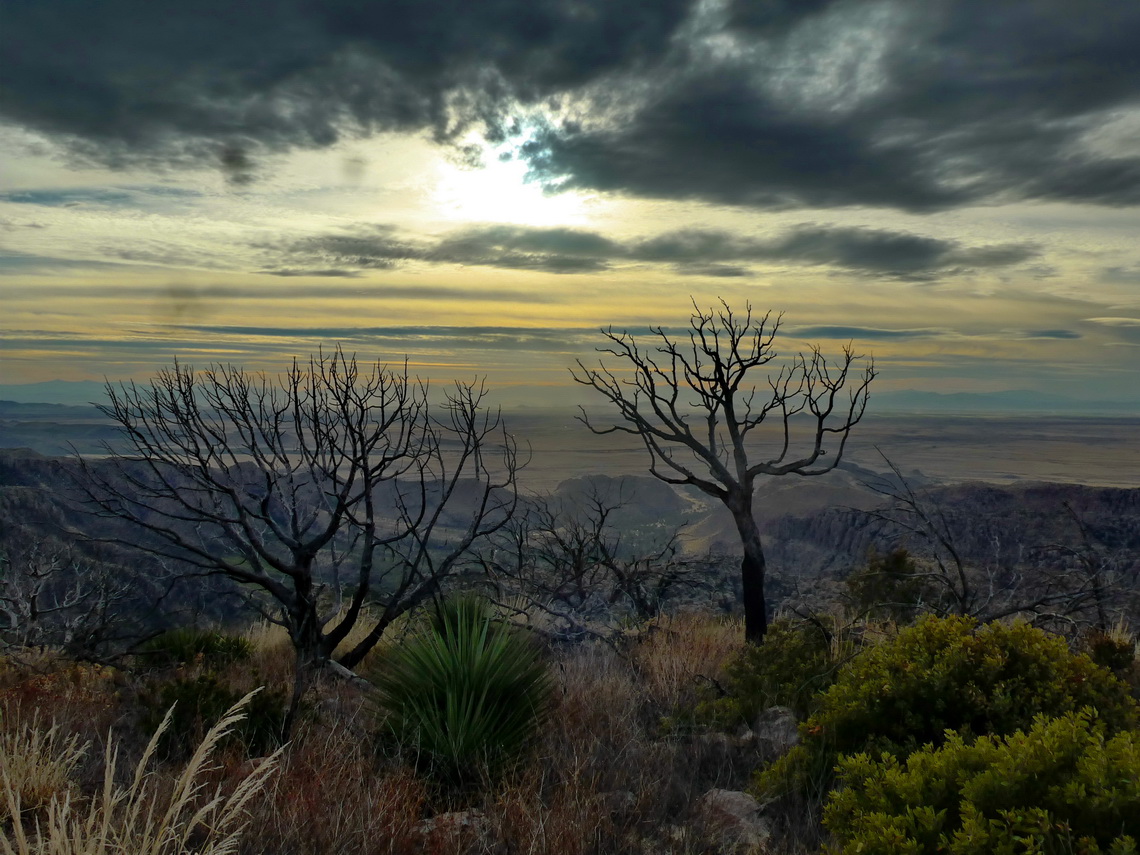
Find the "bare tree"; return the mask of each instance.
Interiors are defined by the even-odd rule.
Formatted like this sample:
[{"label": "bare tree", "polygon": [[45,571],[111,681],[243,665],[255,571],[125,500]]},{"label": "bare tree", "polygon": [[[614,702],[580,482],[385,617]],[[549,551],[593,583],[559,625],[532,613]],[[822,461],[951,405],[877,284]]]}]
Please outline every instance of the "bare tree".
[{"label": "bare tree", "polygon": [[531,497],[524,508],[489,541],[481,556],[482,567],[500,602],[521,601],[520,614],[541,614],[552,620],[559,637],[607,634],[606,620],[616,617],[645,621],[657,615],[668,598],[681,590],[690,590],[704,585],[697,568],[679,554],[680,527],[671,527],[645,543],[631,544],[613,518],[632,500],[621,487],[615,495],[605,495],[596,486],[579,498]]},{"label": "bare tree", "polygon": [[1069,583],[1072,604],[1079,607],[1093,627],[1103,633],[1109,633],[1116,624],[1134,622],[1140,612],[1140,564],[1123,549],[1111,550],[1091,531],[1087,521],[1067,500],[1062,506],[1074,525],[1080,540],[1077,545],[1058,542],[1045,546],[1042,558],[1058,565],[1059,571]]},{"label": "bare tree", "polygon": [[379,364],[363,366],[340,349],[316,354],[276,379],[231,366],[213,366],[201,372],[178,364],[159,372],[148,385],[107,385],[110,403],[100,408],[119,425],[129,451],[108,450],[110,461],[81,460],[85,500],[100,514],[128,521],[138,537],[108,536],[115,543],[131,542],[156,554],[189,563],[199,575],[224,576],[241,586],[264,615],[286,627],[297,654],[299,676],[329,662],[355,629],[357,641],[336,659],[348,669],[360,662],[395,618],[435,595],[463,563],[474,544],[507,522],[515,506],[516,447],[495,413],[487,410],[483,385],[456,383],[437,407],[430,406],[427,384]]},{"label": "bare tree", "polygon": [[[1010,539],[1007,520],[995,527],[992,520],[973,515],[953,517],[928,491],[915,490],[897,465],[880,451],[890,474],[865,484],[889,501],[881,507],[856,513],[879,523],[878,536],[912,551],[914,559],[908,565],[903,586],[924,593],[920,600],[878,604],[943,615],[961,614],[987,621],[1018,615],[1030,616],[1034,622],[1063,627],[1090,624],[1103,631],[1126,614],[1135,597],[1135,572],[1129,573],[1130,559],[1122,552],[1115,554],[1097,541],[1082,518],[1068,501],[1062,504],[1067,517],[1075,524],[1080,543],[1053,542],[1040,547]],[[990,554],[984,556],[960,545],[964,531],[983,542]]]},{"label": "bare tree", "polygon": [[132,591],[142,580],[80,555],[71,546],[45,539],[34,539],[0,549],[0,647],[16,648],[46,646],[61,648],[78,657],[99,658],[116,642],[135,640],[122,624],[119,608],[130,598]]},{"label": "bare tree", "polygon": [[[617,432],[639,436],[651,457],[650,473],[669,484],[694,486],[723,502],[732,516],[742,543],[741,573],[746,639],[756,644],[766,635],[765,559],[752,505],[757,479],[762,476],[819,475],[838,466],[851,429],[862,419],[875,369],[871,360],[856,379],[851,373],[860,357],[847,346],[837,363],[830,363],[816,347],[789,360],[758,389],[755,374],[778,357],[773,344],[781,324],[781,317],[754,316],[750,304],[738,315],[722,299],[720,309],[702,310],[695,304],[687,337],[676,340],[661,327],[649,327],[654,343],[646,348],[627,331],[602,330],[609,344],[597,349],[625,363],[620,374],[604,365],[588,369],[579,359],[573,379],[596,390],[617,409],[621,422],[607,427],[596,426],[583,408],[580,419],[597,434]],[[777,425],[778,438],[770,453],[762,454],[748,443],[753,432],[771,418]],[[793,451],[793,434],[803,435],[803,445]],[[840,394],[851,379],[847,395]]]}]

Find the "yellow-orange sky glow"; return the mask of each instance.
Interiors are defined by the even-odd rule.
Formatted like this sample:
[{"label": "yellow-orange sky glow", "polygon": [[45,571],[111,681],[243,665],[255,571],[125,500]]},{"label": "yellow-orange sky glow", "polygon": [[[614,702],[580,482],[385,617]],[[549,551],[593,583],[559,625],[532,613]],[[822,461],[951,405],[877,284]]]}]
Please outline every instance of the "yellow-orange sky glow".
[{"label": "yellow-orange sky glow", "polygon": [[[340,342],[364,358],[403,361],[435,380],[484,374],[504,405],[560,406],[583,399],[566,372],[576,358],[592,359],[598,326],[684,328],[693,299],[784,312],[784,353],[815,343],[873,353],[881,372],[876,391],[995,392],[1024,390],[1065,399],[1064,407],[1140,406],[1140,151],[1140,74],[1125,48],[1140,36],[1140,16],[1122,9],[1091,11],[1085,33],[1069,33],[1064,3],[1004,0],[1007,50],[994,60],[989,28],[970,29],[971,1],[947,0],[927,10],[884,2],[766,4],[765,18],[742,0],[700,4],[672,0],[598,11],[598,32],[552,2],[550,27],[522,28],[471,10],[422,32],[418,9],[398,4],[397,20],[313,19],[292,3],[258,0],[271,14],[230,21],[227,40],[214,39],[206,5],[181,4],[179,26],[195,21],[185,53],[200,60],[181,72],[170,20],[155,12],[133,17],[125,3],[94,4],[110,45],[78,58],[35,52],[45,28],[61,36],[85,24],[9,9],[6,40],[23,38],[21,60],[6,71],[0,101],[0,385],[146,377],[175,358],[194,365],[224,360],[275,371],[289,358]],[[247,57],[255,19],[308,21],[265,50],[282,64]],[[401,46],[414,36],[449,46],[415,56]],[[637,35],[617,26],[638,7]],[[1056,89],[1053,71],[1087,96]],[[102,97],[117,99],[119,113],[108,115]]]}]

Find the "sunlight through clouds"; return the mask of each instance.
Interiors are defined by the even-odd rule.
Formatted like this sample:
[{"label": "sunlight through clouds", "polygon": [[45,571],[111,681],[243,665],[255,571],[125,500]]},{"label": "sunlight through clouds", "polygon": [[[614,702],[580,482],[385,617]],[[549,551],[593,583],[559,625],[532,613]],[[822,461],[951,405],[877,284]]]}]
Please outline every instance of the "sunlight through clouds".
[{"label": "sunlight through clouds", "polygon": [[432,202],[442,217],[450,221],[500,223],[540,226],[569,226],[584,225],[590,222],[590,197],[583,193],[568,191],[555,194],[545,192],[540,182],[527,180],[528,167],[525,162],[513,156],[506,160],[491,156],[481,167],[471,167],[442,160],[437,166]]}]

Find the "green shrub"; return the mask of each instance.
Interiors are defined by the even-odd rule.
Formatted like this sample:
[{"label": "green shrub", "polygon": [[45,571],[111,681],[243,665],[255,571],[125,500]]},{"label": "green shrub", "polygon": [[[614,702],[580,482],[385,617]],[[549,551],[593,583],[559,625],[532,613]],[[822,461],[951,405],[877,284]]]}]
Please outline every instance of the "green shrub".
[{"label": "green shrub", "polygon": [[[227,686],[215,674],[204,674],[193,678],[179,678],[154,685],[140,696],[142,711],[142,725],[148,733],[156,733],[169,711],[170,727],[163,732],[159,747],[167,757],[187,757],[203,738],[208,729],[224,716],[242,698],[244,693]],[[245,707],[244,718],[232,727],[225,739],[227,744],[240,743],[248,754],[266,754],[281,744],[288,699],[284,690],[263,689],[251,696]]]},{"label": "green shrub", "polygon": [[843,787],[832,795],[823,820],[836,841],[830,852],[841,853],[947,853],[951,855],[989,855],[993,853],[1136,853],[1136,840],[1140,839],[1140,741],[1133,732],[1122,732],[1109,739],[1091,709],[1054,718],[1038,716],[1030,729],[1007,736],[989,736],[970,741],[951,731],[942,747],[927,746],[901,761],[884,752],[877,760],[864,753],[840,759],[839,772]]},{"label": "green shrub", "polygon": [[889,620],[904,624],[912,623],[922,611],[924,606],[937,603],[941,591],[917,565],[906,549],[896,549],[884,556],[872,552],[867,566],[851,573],[846,582],[851,603],[857,613],[876,620]]},{"label": "green shrub", "polygon": [[253,651],[251,642],[240,636],[226,634],[216,631],[185,627],[170,630],[146,642],[139,651],[147,663],[162,667],[197,664],[208,670],[216,670],[236,662],[249,660]]},{"label": "green shrub", "polygon": [[493,620],[484,602],[473,598],[459,598],[442,604],[429,629],[394,649],[373,673],[386,730],[403,745],[412,748],[427,765],[429,772],[446,783],[462,784],[501,770],[522,748],[542,722],[552,685],[548,670],[526,638]]},{"label": "green shrub", "polygon": [[704,695],[691,716],[695,724],[725,729],[740,725],[749,726],[763,710],[776,705],[791,707],[800,718],[806,717],[816,706],[819,695],[834,682],[837,670],[854,648],[851,641],[839,639],[839,631],[833,620],[822,623],[777,618],[770,627],[761,645],[748,645],[733,657],[726,666],[717,697],[711,689],[701,689]]},{"label": "green shrub", "polygon": [[901,759],[928,743],[941,745],[948,730],[964,736],[1005,735],[1029,726],[1036,715],[1058,716],[1087,706],[1095,709],[1111,734],[1137,724],[1137,707],[1124,683],[1085,656],[1071,653],[1064,640],[1023,623],[978,625],[974,619],[927,617],[895,638],[863,652],[842,669],[836,682],[820,699],[820,708],[801,727],[802,743],[758,776],[757,789],[771,795],[793,790],[821,795],[830,789],[833,768],[840,755],[865,751],[875,757],[884,752]]},{"label": "green shrub", "polygon": [[1140,661],[1137,657],[1137,642],[1134,636],[1123,627],[1117,627],[1107,632],[1094,629],[1087,633],[1083,640],[1083,646],[1093,661],[1111,671],[1130,686],[1134,697],[1140,698]]}]

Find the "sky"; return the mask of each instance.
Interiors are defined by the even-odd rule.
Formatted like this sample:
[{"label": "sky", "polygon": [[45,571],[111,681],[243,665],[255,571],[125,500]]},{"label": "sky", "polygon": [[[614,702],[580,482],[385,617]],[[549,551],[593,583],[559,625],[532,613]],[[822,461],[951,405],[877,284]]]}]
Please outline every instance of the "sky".
[{"label": "sky", "polygon": [[598,328],[684,331],[693,302],[784,313],[777,351],[788,356],[815,344],[834,354],[848,343],[877,362],[876,392],[995,393],[1022,390],[1069,401],[1075,411],[1113,402],[1140,403],[1140,4],[1133,0],[621,0],[0,0],[0,384],[145,378],[177,358],[183,364],[236,363],[267,372],[336,342],[364,358],[401,363],[434,382],[483,376],[504,406],[556,406],[589,399],[566,369],[603,342]]}]

